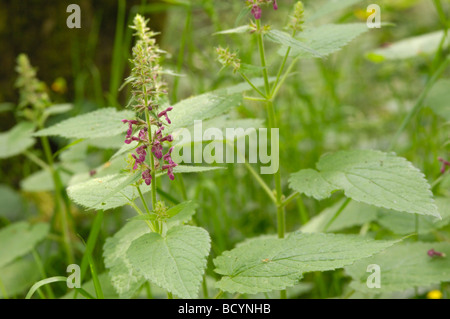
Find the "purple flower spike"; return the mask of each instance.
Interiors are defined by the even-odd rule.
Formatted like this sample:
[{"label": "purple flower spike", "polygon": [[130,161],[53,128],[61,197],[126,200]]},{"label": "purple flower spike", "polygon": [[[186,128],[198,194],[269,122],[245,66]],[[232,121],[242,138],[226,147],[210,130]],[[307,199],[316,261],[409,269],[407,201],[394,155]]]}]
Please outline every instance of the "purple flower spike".
[{"label": "purple flower spike", "polygon": [[142,173],[142,177],[146,184],[146,185],[150,185],[152,180],[151,171],[149,170],[147,170]]},{"label": "purple flower spike", "polygon": [[169,123],[167,124],[171,124],[171,122],[167,114],[167,112],[171,111],[174,108],[170,106],[171,107],[169,107],[165,110],[159,113],[158,116],[159,118],[163,116],[164,116],[166,120]]},{"label": "purple flower spike", "polygon": [[152,151],[157,158],[160,159],[163,157],[162,150],[163,152],[163,148],[159,140],[155,140],[152,147]]},{"label": "purple flower spike", "polygon": [[261,17],[262,10],[258,5],[254,5],[252,8],[251,13],[254,17],[255,19],[259,20]]}]

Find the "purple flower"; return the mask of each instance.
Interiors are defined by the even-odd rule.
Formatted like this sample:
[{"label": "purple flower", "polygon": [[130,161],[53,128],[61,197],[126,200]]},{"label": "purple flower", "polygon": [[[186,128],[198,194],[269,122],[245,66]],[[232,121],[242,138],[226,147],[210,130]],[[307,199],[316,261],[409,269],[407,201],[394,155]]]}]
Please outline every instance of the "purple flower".
[{"label": "purple flower", "polygon": [[427,256],[434,257],[445,257],[445,253],[435,251],[434,249],[429,249],[431,250],[428,250],[427,254],[429,255]]},{"label": "purple flower", "polygon": [[167,124],[171,124],[171,122],[167,114],[167,112],[171,111],[174,108],[170,106],[171,107],[169,107],[165,110],[161,112],[158,114],[158,118],[162,117],[163,116],[164,116],[166,120],[169,123]]},{"label": "purple flower", "polygon": [[438,160],[443,163],[440,171],[442,174],[445,173],[447,165],[448,166],[450,166],[450,162],[446,160],[445,160],[441,157],[439,157]]},{"label": "purple flower", "polygon": [[171,157],[171,154],[174,148],[175,147],[171,147],[168,152],[164,155],[163,159],[171,164],[173,164],[174,163]]},{"label": "purple flower", "polygon": [[160,159],[163,157],[162,150],[163,152],[163,148],[160,141],[159,140],[155,140],[153,143],[152,150],[153,154],[159,159]]},{"label": "purple flower", "polygon": [[151,172],[148,168],[148,170],[146,170],[142,173],[142,177],[146,184],[146,185],[150,185],[152,180]]},{"label": "purple flower", "polygon": [[254,5],[252,8],[251,13],[254,17],[255,19],[259,20],[261,17],[262,10],[258,5]]},{"label": "purple flower", "polygon": [[162,168],[164,170],[168,169],[167,170],[167,174],[171,180],[174,180],[173,168],[177,166],[177,164],[175,163],[169,163],[171,164],[163,165]]},{"label": "purple flower", "polygon": [[273,0],[273,9],[275,10],[279,9],[278,8],[277,0]]}]

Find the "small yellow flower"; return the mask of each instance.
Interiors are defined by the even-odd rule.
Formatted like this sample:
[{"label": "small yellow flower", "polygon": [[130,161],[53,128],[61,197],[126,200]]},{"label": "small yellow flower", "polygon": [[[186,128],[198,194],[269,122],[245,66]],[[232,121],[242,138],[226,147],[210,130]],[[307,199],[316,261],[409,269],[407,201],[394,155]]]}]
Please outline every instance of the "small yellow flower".
[{"label": "small yellow flower", "polygon": [[431,290],[433,291],[429,291],[427,295],[427,299],[442,299],[442,295],[443,296],[441,291],[437,290]]}]

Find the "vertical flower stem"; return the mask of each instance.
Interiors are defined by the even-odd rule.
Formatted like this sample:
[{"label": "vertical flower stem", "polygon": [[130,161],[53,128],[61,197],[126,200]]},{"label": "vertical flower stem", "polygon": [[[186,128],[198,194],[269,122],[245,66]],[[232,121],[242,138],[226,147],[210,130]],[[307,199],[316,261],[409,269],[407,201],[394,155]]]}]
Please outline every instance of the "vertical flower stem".
[{"label": "vertical flower stem", "polygon": [[[61,207],[62,192],[60,180],[58,172],[55,170],[54,165],[52,154],[49,142],[46,136],[42,136],[41,141],[47,161],[53,181],[55,189],[55,209],[56,213],[60,215],[62,225],[63,241],[66,252],[67,258],[67,264],[74,264],[74,257],[70,239],[69,228],[68,224],[67,217],[70,212],[66,204],[66,212],[63,211]],[[44,127],[42,125],[41,129]]]},{"label": "vertical flower stem", "polygon": [[[156,176],[154,158],[152,151],[150,146],[149,145],[148,150],[150,161],[151,168],[152,182],[151,190],[152,200],[152,209],[155,210],[156,208],[156,200],[157,202],[156,195],[157,191],[156,180]],[[146,107],[145,114],[148,127],[148,138],[151,146],[152,142],[152,136],[150,120],[149,113],[148,109]],[[146,104],[147,102],[147,97],[146,99]]]},{"label": "vertical flower stem", "polygon": [[[260,56],[261,64],[263,68],[264,85],[266,96],[266,108],[268,117],[268,121],[269,137],[271,134],[271,129],[277,127],[276,118],[274,107],[272,100],[268,73],[266,65],[265,53],[264,49],[263,36],[261,28],[260,19],[256,20],[257,32],[257,39]],[[276,192],[277,210],[277,222],[278,238],[284,238],[285,236],[286,223],[285,218],[285,209],[282,204],[283,198],[281,183],[281,178],[280,167],[274,175]],[[280,299],[286,299],[287,295],[286,290],[282,290],[280,293]]]},{"label": "vertical flower stem", "polygon": [[[263,37],[260,22],[260,20],[256,20],[257,32],[257,37],[259,52],[260,53],[261,65],[263,68],[264,84],[267,101],[266,102],[266,108],[268,117],[268,121],[269,131],[270,132],[272,128],[276,128],[276,117],[274,108],[273,103],[271,99],[271,93],[269,81],[268,73],[266,65],[265,53],[263,41]],[[283,197],[281,185],[281,174],[279,168],[278,171],[274,174],[276,194],[277,206],[278,238],[284,238],[285,234],[285,210],[282,204],[282,199]]]}]

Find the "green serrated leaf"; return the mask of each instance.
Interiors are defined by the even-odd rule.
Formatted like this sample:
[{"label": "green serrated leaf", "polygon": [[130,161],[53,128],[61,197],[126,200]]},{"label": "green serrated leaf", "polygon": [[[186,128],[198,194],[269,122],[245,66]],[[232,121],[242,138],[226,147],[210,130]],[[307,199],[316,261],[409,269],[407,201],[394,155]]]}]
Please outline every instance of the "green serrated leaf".
[{"label": "green serrated leaf", "polygon": [[[135,186],[130,185],[124,187],[124,182],[130,181],[130,175],[124,174],[114,174],[88,180],[88,181],[73,185],[67,188],[68,195],[74,202],[89,209],[99,209],[106,210],[123,206],[140,196]],[[139,187],[143,195],[151,190],[151,187],[144,184]]]},{"label": "green serrated leaf", "polygon": [[219,289],[233,293],[237,292],[251,294],[276,290],[281,290],[294,285],[302,278],[303,273],[315,271],[324,271],[336,269],[352,263],[360,259],[368,257],[393,245],[397,241],[378,241],[357,236],[314,233],[304,233],[296,232],[283,239],[267,236],[250,240],[229,251],[225,252],[214,260],[215,271],[224,276],[216,285]]},{"label": "green serrated leaf", "polygon": [[319,200],[329,197],[334,191],[343,190],[346,196],[357,201],[362,202],[376,206],[399,211],[424,215],[430,215],[441,218],[434,203],[430,187],[423,174],[404,158],[398,157],[394,154],[371,150],[355,150],[353,151],[343,151],[323,156],[317,164],[318,171],[309,169],[300,171],[291,175],[289,182],[291,188]]},{"label": "green serrated leaf", "polygon": [[130,298],[145,281],[145,279],[138,273],[134,270],[126,254],[133,241],[145,234],[150,232],[149,227],[141,221],[130,221],[112,237],[107,239],[104,246],[104,252],[103,254],[106,268],[109,269],[109,275],[112,284],[121,298]]},{"label": "green serrated leaf", "polygon": [[222,89],[183,100],[173,106],[173,109],[170,113],[170,118],[172,122],[165,131],[168,134],[179,128],[184,128],[193,125],[195,120],[204,120],[218,116],[230,110],[231,108],[239,106],[242,102],[242,94],[238,93],[232,94],[228,94],[227,89]]},{"label": "green serrated leaf", "polygon": [[284,32],[277,30],[271,30],[264,36],[268,39],[272,41],[280,44],[287,47],[291,47],[293,50],[306,52],[315,57],[323,58],[322,54],[313,49],[306,43],[300,41],[288,34]]},{"label": "green serrated leaf", "polygon": [[[355,290],[367,293],[376,294],[385,292],[402,291],[411,288],[436,284],[443,282],[450,281],[450,243],[426,243],[418,242],[399,245],[392,247],[377,255],[367,259],[359,261],[352,265],[345,267],[346,273],[352,277],[354,281],[349,285]],[[372,264],[377,264],[380,268],[380,288],[368,288],[367,283],[367,278],[373,273],[367,271],[367,267]],[[426,253],[431,249],[444,253],[446,257],[431,257]]]},{"label": "green serrated leaf", "polygon": [[133,241],[127,252],[127,256],[132,265],[136,269],[147,279],[176,295],[182,298],[196,298],[202,280],[202,276],[206,267],[206,263],[210,248],[210,241],[209,234],[202,228],[190,226],[177,226],[168,230],[164,237],[156,233],[148,233]]},{"label": "green serrated leaf", "polygon": [[40,223],[32,225],[26,222],[17,222],[6,227],[0,230],[0,268],[15,260],[15,259],[28,253],[42,240],[46,237],[49,231],[49,225],[44,223]]},{"label": "green serrated leaf", "polygon": [[6,158],[11,157],[17,155],[21,153],[30,147],[35,144],[35,139],[31,137],[34,130],[34,124],[27,122],[21,122],[8,131],[0,134],[0,158]]},{"label": "green serrated leaf", "polygon": [[[434,32],[401,40],[390,45],[373,51],[368,54],[379,58],[381,57],[385,60],[393,60],[413,58],[423,55],[429,55],[434,53],[438,48],[444,36],[443,30]],[[443,48],[447,48],[450,43],[450,36],[449,34],[444,42]]]},{"label": "green serrated leaf", "polygon": [[34,136],[61,136],[67,138],[73,138],[77,139],[84,138],[95,138],[108,137],[118,135],[126,131],[128,126],[120,121],[123,119],[129,119],[135,117],[134,111],[118,111],[114,108],[104,108],[68,119],[48,128],[46,128],[35,133]]},{"label": "green serrated leaf", "polygon": [[[368,31],[369,29],[365,23],[352,23],[348,24],[330,24],[308,29],[298,35],[297,38],[310,48],[323,57],[327,56],[341,49],[357,37],[362,34]],[[300,50],[293,47],[291,49],[290,56],[301,57],[303,58],[316,57],[316,55],[304,50]],[[285,56],[287,48],[283,47],[278,52],[280,55]]]}]

